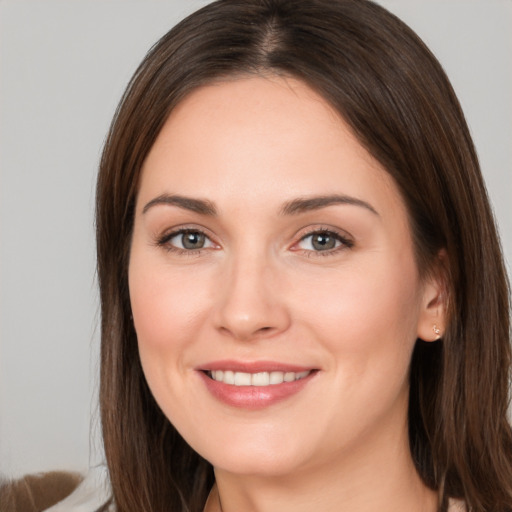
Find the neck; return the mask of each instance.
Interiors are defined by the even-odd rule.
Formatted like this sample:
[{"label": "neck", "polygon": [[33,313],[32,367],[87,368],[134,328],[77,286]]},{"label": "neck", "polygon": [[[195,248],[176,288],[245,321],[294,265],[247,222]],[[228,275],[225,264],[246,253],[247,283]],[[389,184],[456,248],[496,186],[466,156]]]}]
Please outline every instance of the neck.
[{"label": "neck", "polygon": [[390,437],[377,443],[369,437],[356,449],[344,452],[337,460],[337,464],[330,462],[303,469],[287,475],[238,475],[219,469],[215,469],[216,483],[204,512],[288,512],[309,512],[316,509],[326,512],[435,512],[437,508],[437,495],[423,484],[411,460],[406,427],[402,433],[394,438]]}]

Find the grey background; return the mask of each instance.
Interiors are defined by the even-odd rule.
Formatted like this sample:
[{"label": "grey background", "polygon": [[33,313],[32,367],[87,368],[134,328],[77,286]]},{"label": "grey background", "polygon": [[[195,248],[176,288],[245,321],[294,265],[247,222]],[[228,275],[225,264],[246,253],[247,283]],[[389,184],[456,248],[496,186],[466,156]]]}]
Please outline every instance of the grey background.
[{"label": "grey background", "polygon": [[[0,0],[0,473],[9,476],[52,469],[84,470],[101,460],[96,407],[98,338],[97,325],[98,310],[95,278],[93,212],[95,174],[104,137],[124,86],[149,47],[181,17],[207,2],[203,0],[139,1],[43,0]],[[512,0],[381,0],[382,4],[401,17],[421,35],[444,65],[461,100],[474,137],[498,220],[508,263],[512,262]]]}]

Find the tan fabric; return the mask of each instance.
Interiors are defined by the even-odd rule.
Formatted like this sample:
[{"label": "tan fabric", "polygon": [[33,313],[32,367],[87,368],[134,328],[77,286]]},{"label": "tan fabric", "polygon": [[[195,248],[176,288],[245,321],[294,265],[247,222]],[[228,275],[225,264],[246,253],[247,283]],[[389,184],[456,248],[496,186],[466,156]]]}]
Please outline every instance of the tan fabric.
[{"label": "tan fabric", "polygon": [[39,512],[49,507],[62,500],[73,492],[78,486],[84,477],[76,473],[54,471],[45,473],[29,475],[14,481],[3,482],[0,486],[0,508],[1,512]]},{"label": "tan fabric", "polygon": [[43,512],[115,512],[115,507],[112,502],[107,467],[102,465],[98,465],[90,468],[85,478],[73,493],[63,500]]}]

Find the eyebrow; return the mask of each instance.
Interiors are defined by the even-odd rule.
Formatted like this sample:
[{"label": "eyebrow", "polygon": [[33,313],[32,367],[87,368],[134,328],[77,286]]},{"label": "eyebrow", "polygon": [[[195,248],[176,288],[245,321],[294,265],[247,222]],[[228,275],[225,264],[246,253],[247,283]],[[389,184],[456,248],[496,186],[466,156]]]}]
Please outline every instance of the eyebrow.
[{"label": "eyebrow", "polygon": [[350,196],[334,194],[332,195],[318,196],[294,199],[284,205],[281,211],[281,215],[291,215],[303,213],[309,211],[315,210],[338,204],[347,205],[351,205],[365,208],[379,217],[377,210],[370,204],[365,201]]},{"label": "eyebrow", "polygon": [[215,206],[211,201],[176,195],[163,194],[148,202],[143,208],[142,213],[144,214],[153,207],[159,205],[169,205],[192,211],[203,215],[212,216],[217,216],[217,211]]},{"label": "eyebrow", "polygon": [[[358,206],[366,209],[378,216],[378,212],[367,202],[350,196],[334,194],[335,195],[318,196],[295,199],[284,204],[281,210],[281,215],[294,215],[338,204]],[[215,206],[211,201],[199,199],[178,195],[163,194],[148,202],[143,208],[142,213],[144,214],[153,207],[159,205],[168,205],[175,206],[204,215],[213,216],[217,216],[217,210]]]}]

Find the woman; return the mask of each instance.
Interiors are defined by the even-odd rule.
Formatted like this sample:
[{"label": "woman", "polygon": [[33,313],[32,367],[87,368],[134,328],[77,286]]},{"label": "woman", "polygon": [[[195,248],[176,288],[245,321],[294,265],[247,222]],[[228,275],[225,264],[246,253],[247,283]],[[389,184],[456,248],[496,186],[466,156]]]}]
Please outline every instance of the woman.
[{"label": "woman", "polygon": [[511,435],[507,419],[509,364],[509,293],[497,235],[474,150],[460,106],[440,65],[411,30],[381,7],[363,0],[221,0],[205,7],[179,24],[156,44],[136,72],[118,108],[103,154],[97,188],[98,269],[102,309],[101,409],[106,457],[117,511],[352,510],[444,510],[503,511],[512,509]]}]

